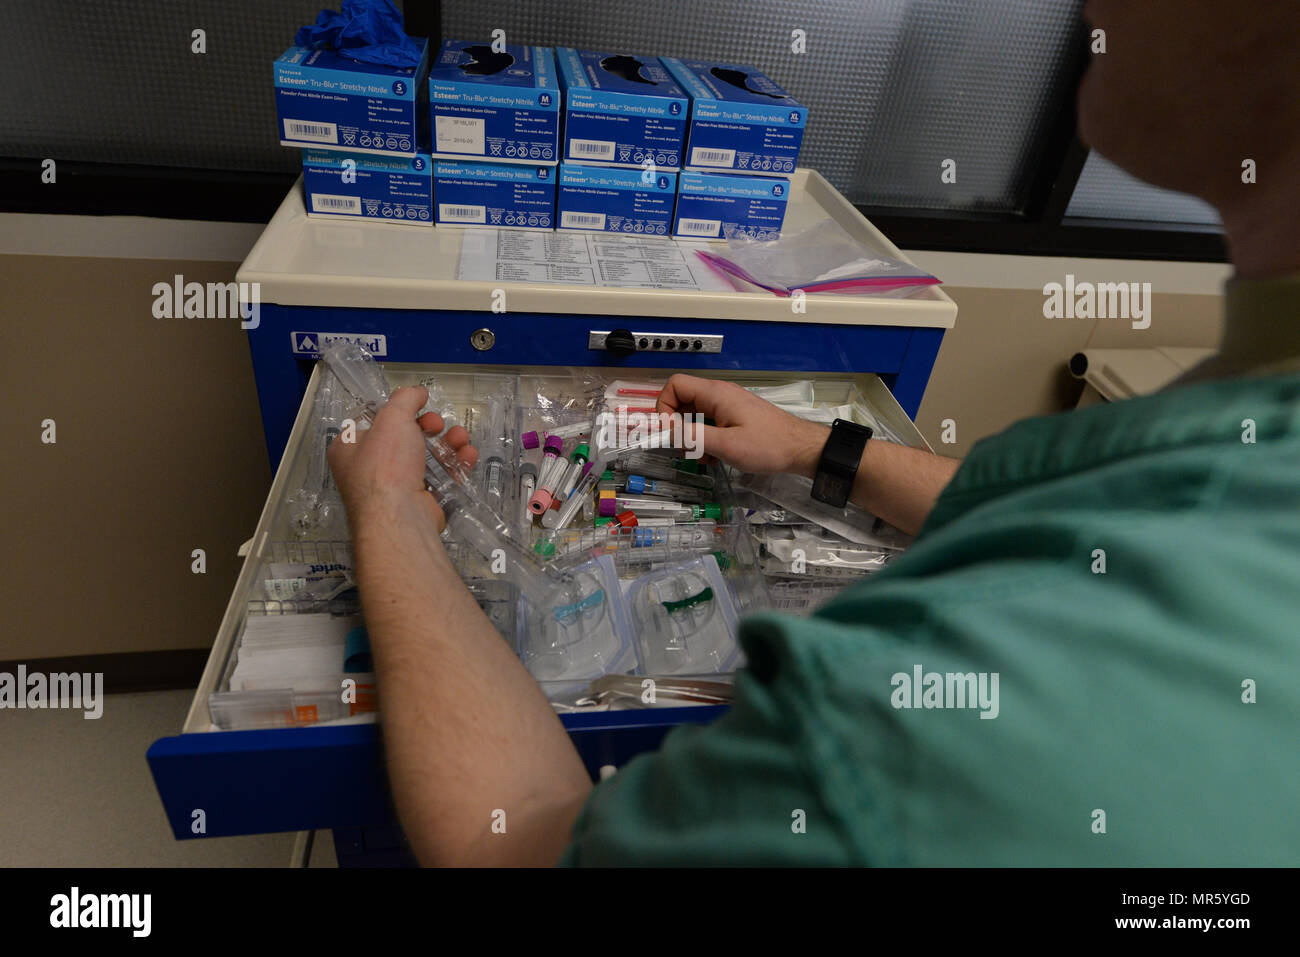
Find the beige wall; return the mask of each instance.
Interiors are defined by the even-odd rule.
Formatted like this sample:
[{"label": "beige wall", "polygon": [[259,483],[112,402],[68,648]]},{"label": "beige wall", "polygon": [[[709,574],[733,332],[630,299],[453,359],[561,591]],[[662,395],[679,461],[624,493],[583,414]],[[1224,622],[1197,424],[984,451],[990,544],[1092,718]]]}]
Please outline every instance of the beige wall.
[{"label": "beige wall", "polygon": [[[9,620],[0,632],[0,660],[209,647],[238,571],[237,548],[253,531],[270,479],[245,334],[234,320],[154,319],[152,285],[180,273],[188,280],[229,282],[257,227],[137,220],[0,216],[0,314],[6,334],[0,357],[5,393],[0,501],[5,503],[3,599]],[[947,454],[963,454],[975,440],[1026,416],[1069,408],[1079,390],[1063,370],[1069,355],[1086,346],[1212,345],[1216,341],[1220,303],[1214,266],[1171,271],[1167,264],[1136,264],[1137,276],[1167,270],[1155,296],[1152,329],[1139,333],[1120,321],[1049,320],[1042,318],[1042,276],[1063,279],[1061,262],[1014,257],[944,258],[945,254],[916,254],[917,261],[944,277],[960,309],[956,326],[946,337],[917,421],[934,448]],[[940,422],[947,417],[957,421],[957,445],[942,445]],[[191,550],[206,549],[207,575],[191,574]],[[40,443],[41,421],[57,422],[57,444]],[[1197,294],[1170,292],[1182,283]]]},{"label": "beige wall", "polygon": [[[0,313],[5,331],[0,366],[6,401],[0,421],[5,463],[0,472],[0,499],[4,504],[4,567],[0,596],[8,620],[0,631],[0,660],[203,647],[211,644],[237,573],[236,548],[252,534],[270,479],[248,348],[237,320],[154,319],[152,285],[179,273],[196,282],[232,281],[236,264],[0,254]],[[191,573],[191,550],[206,550],[207,574]],[[41,444],[41,422],[55,420],[57,443]]]},{"label": "beige wall", "polygon": [[[978,439],[999,432],[1021,418],[1052,413],[1075,406],[1083,385],[1068,374],[1065,364],[1073,353],[1086,348],[1150,348],[1158,346],[1217,346],[1222,322],[1222,298],[1218,295],[1204,294],[1152,293],[1151,328],[1138,330],[1125,320],[1045,319],[1042,313],[1044,296],[1040,289],[945,287],[959,308],[956,326],[946,334],[916,420],[920,430],[938,453],[962,457]],[[957,443],[945,446],[940,439],[944,419],[954,420]]]}]

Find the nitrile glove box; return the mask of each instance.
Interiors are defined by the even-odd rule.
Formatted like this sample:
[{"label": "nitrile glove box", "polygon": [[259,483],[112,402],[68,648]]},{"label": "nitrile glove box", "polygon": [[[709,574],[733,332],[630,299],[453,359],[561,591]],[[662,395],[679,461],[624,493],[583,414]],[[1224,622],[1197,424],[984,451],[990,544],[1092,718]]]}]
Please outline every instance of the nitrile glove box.
[{"label": "nitrile glove box", "polygon": [[420,40],[424,45],[420,66],[409,69],[364,63],[333,52],[294,46],[279,57],[274,63],[276,107],[282,145],[340,149],[361,153],[415,155],[422,151],[427,132],[427,94],[424,83],[428,52],[427,41]]},{"label": "nitrile glove box", "polygon": [[783,177],[746,176],[685,171],[680,174],[673,233],[675,237],[693,239],[725,239],[734,234],[764,240],[778,238],[786,212],[789,190],[789,180]]},{"label": "nitrile glove box", "polygon": [[684,165],[685,169],[728,171],[747,174],[788,173],[795,168],[807,120],[807,109],[762,73],[751,67],[665,57],[661,62],[692,97]]},{"label": "nitrile glove box", "polygon": [[480,226],[551,230],[555,220],[555,167],[436,160],[434,164],[434,188],[436,199],[436,223],[440,226]]},{"label": "nitrile glove box", "polygon": [[641,168],[648,160],[660,169],[676,171],[680,166],[689,102],[687,94],[657,58],[557,48],[556,54],[565,101],[564,147],[562,158],[568,161]]},{"label": "nitrile glove box", "polygon": [[480,160],[498,163],[554,164],[558,162],[560,93],[551,50],[545,47],[505,45],[503,50],[495,53],[490,44],[446,40],[429,70],[428,89],[433,125],[432,155],[436,158]]},{"label": "nitrile glove box", "polygon": [[309,216],[343,219],[363,219],[429,226],[433,225],[432,162],[426,154],[413,157],[380,156],[317,149],[303,151],[303,177],[306,210]]},{"label": "nitrile glove box", "polygon": [[678,175],[668,172],[599,167],[562,163],[560,167],[556,201],[558,229],[579,229],[649,235],[666,235],[671,227]]}]

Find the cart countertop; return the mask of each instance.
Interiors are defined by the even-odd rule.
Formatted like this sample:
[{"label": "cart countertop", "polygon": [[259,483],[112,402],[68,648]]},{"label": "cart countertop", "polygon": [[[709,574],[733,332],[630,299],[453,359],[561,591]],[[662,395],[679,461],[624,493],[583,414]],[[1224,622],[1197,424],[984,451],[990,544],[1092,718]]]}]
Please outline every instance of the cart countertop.
[{"label": "cart countertop", "polygon": [[[259,284],[259,302],[298,306],[475,311],[491,312],[494,290],[504,288],[511,313],[553,313],[613,316],[752,320],[830,324],[952,328],[957,307],[939,287],[926,287],[907,299],[838,294],[807,295],[803,312],[793,312],[791,300],[760,292],[707,291],[466,280],[456,278],[465,229],[317,219],[306,216],[300,180],[290,191],[238,271],[238,282]],[[906,260],[902,253],[815,170],[801,168],[793,172],[785,232],[796,232],[828,217],[880,254]]]}]

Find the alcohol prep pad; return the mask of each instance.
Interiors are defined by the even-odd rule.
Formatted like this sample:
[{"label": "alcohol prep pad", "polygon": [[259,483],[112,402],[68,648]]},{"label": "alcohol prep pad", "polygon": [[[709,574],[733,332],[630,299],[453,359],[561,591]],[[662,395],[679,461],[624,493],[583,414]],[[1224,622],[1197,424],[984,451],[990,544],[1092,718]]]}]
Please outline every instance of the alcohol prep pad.
[{"label": "alcohol prep pad", "polygon": [[686,93],[656,57],[585,51],[564,47],[555,50],[565,97],[564,160],[635,168],[652,162],[659,169],[675,171],[680,165],[689,102]]},{"label": "alcohol prep pad", "polygon": [[440,226],[480,226],[534,229],[552,229],[555,219],[555,166],[530,167],[508,164],[438,161],[434,161],[434,187],[436,202],[436,223]]},{"label": "alcohol prep pad", "polygon": [[338,149],[361,153],[417,155],[427,130],[427,108],[423,77],[427,64],[427,42],[420,65],[411,69],[361,62],[329,50],[293,47],[280,56],[274,64],[276,106],[281,145]]},{"label": "alcohol prep pad", "polygon": [[432,156],[450,159],[475,159],[497,163],[554,164],[558,161],[560,93],[551,50],[547,47],[506,45],[495,51],[490,44],[445,40],[429,70],[428,91],[432,122]]},{"label": "alcohol prep pad", "polygon": [[677,173],[588,166],[567,163],[561,163],[556,204],[558,217],[557,226],[562,229],[580,229],[648,235],[666,235],[671,227],[677,181]]},{"label": "alcohol prep pad", "polygon": [[783,177],[744,176],[685,171],[680,174],[673,235],[679,238],[702,239],[726,239],[734,234],[761,240],[776,239],[780,234],[788,202],[789,180]]}]

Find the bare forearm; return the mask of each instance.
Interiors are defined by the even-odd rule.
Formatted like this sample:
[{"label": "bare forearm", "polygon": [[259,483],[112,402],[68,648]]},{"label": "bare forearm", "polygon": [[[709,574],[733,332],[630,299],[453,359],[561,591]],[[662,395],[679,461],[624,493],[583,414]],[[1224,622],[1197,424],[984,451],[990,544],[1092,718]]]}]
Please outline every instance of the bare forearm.
[{"label": "bare forearm", "polygon": [[557,859],[568,837],[571,823],[591,786],[588,776],[550,704],[458,578],[422,505],[404,498],[393,498],[369,505],[353,524],[358,580],[380,686],[389,774],[398,812],[419,859],[426,864],[550,864]]},{"label": "bare forearm", "polygon": [[[943,457],[924,450],[916,449],[873,438],[866,443],[849,501],[910,535],[920,530],[940,493],[960,465],[960,460]],[[799,457],[797,471],[811,479],[814,475],[829,428],[819,426],[823,430],[821,440],[810,444],[810,450]]]}]

